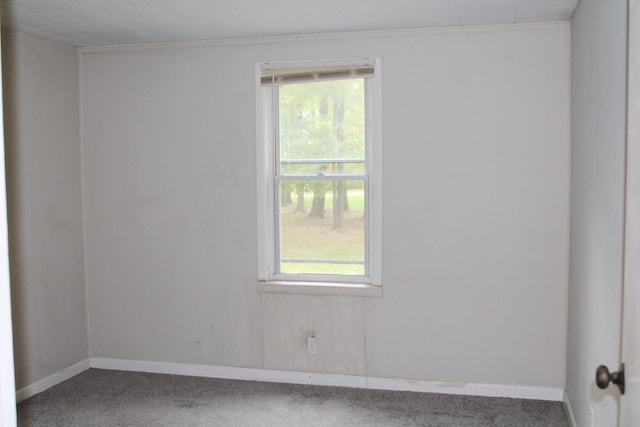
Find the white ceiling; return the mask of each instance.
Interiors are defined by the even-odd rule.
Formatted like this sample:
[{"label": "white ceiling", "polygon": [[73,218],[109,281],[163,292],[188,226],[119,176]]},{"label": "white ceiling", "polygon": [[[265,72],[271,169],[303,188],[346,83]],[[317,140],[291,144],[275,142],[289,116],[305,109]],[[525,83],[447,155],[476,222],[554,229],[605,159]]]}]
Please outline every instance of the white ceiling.
[{"label": "white ceiling", "polygon": [[45,38],[79,46],[90,46],[161,42],[207,40],[316,33],[431,27],[553,21],[570,19],[578,0],[2,0],[2,26]]}]

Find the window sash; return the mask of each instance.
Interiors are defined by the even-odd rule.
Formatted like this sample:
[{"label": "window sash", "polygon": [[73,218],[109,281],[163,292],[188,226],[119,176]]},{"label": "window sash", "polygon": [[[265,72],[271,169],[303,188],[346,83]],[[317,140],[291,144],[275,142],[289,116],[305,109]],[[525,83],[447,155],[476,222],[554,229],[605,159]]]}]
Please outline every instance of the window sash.
[{"label": "window sash", "polygon": [[[316,281],[319,277],[326,278],[324,277],[341,278],[337,281],[349,282],[351,281],[360,283],[364,279],[371,277],[370,250],[370,198],[369,177],[365,175],[361,175],[355,178],[348,178],[342,179],[344,176],[338,176],[337,179],[323,176],[321,180],[316,176],[311,177],[303,176],[296,177],[288,176],[274,176],[274,199],[273,197],[274,214],[273,222],[274,236],[273,243],[275,248],[272,269],[274,279],[282,280],[291,280],[298,281],[311,280]],[[364,201],[364,262],[364,275],[348,274],[301,273],[281,273],[281,264],[284,262],[282,256],[282,243],[281,210],[280,201],[282,196],[281,191],[281,181],[306,180],[337,181],[359,180],[363,181]],[[328,264],[331,262],[323,262],[322,263]],[[336,265],[341,262],[335,262]]]}]

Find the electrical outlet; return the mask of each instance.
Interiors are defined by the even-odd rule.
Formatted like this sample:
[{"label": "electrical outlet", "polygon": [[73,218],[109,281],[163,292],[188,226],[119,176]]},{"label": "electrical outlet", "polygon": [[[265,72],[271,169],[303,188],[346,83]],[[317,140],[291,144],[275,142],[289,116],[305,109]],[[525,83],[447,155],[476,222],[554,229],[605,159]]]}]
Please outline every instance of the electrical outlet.
[{"label": "electrical outlet", "polygon": [[316,337],[314,336],[311,336],[307,337],[307,348],[308,354],[317,354],[317,344]]}]

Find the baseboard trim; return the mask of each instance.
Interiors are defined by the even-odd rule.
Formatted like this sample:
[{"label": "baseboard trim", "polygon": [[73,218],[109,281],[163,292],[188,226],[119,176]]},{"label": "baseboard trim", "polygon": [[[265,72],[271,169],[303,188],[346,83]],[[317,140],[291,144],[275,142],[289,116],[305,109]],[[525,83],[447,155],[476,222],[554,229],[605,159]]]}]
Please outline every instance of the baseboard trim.
[{"label": "baseboard trim", "polygon": [[366,388],[366,377],[335,374],[326,374],[290,371],[281,371],[251,368],[231,367],[208,365],[196,365],[177,363],[132,360],[126,359],[91,358],[91,368],[139,372],[179,375],[214,378],[299,384],[352,387],[357,388]]},{"label": "baseboard trim", "polygon": [[562,401],[563,389],[559,388],[493,384],[477,383],[458,383],[439,381],[396,379],[369,377],[367,381],[369,389],[406,391],[473,396],[515,398],[520,399],[552,401]]},{"label": "baseboard trim", "polygon": [[36,382],[22,388],[16,391],[16,401],[17,403],[44,391],[69,379],[89,369],[90,369],[91,363],[90,359],[85,359],[69,367],[63,369]]},{"label": "baseboard trim", "polygon": [[564,391],[563,396],[563,404],[567,418],[571,427],[577,427],[577,423],[575,417],[569,397],[566,391]]},{"label": "baseboard trim", "polygon": [[575,420],[567,394],[561,388],[469,383],[459,383],[346,375],[287,371],[208,365],[202,365],[106,358],[86,359],[23,388],[16,392],[16,401],[20,402],[67,380],[91,368],[153,373],[268,382],[273,382],[386,390],[477,396],[515,398],[554,401],[562,401],[572,427],[576,427]]},{"label": "baseboard trim", "polygon": [[515,398],[552,401],[563,401],[564,390],[560,388],[486,384],[476,383],[458,383],[359,376],[302,372],[272,370],[249,368],[183,364],[179,363],[143,361],[125,359],[91,358],[91,368],[166,374],[271,382],[362,388],[385,390],[477,396]]}]

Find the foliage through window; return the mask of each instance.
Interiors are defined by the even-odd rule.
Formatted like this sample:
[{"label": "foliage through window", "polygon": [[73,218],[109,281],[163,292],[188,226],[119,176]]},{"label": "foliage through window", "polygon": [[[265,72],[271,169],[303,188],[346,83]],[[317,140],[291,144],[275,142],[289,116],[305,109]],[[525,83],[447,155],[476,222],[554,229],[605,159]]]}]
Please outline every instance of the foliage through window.
[{"label": "foliage through window", "polygon": [[269,206],[265,252],[269,253],[267,280],[331,281],[372,283],[371,258],[372,235],[371,231],[372,201],[372,171],[372,81],[375,69],[373,61],[367,60],[355,64],[305,65],[260,64],[263,125],[259,140],[265,159],[259,159],[260,164],[266,165],[266,197],[262,197],[262,204]]}]

